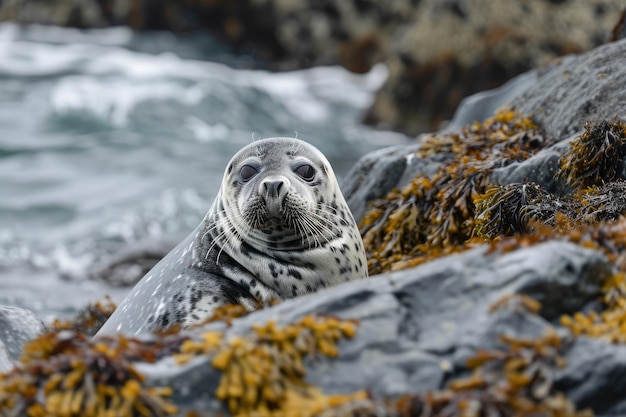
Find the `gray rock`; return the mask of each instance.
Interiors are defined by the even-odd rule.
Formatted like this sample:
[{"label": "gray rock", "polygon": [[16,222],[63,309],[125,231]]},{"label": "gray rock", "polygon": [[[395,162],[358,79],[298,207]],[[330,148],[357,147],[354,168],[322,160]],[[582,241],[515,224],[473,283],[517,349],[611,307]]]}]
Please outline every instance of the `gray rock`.
[{"label": "gray rock", "polygon": [[9,358],[9,355],[7,350],[3,343],[0,340],[0,373],[7,372],[12,369],[14,365],[13,361]]},{"label": "gray rock", "polygon": [[[491,175],[491,181],[495,184],[503,185],[522,182],[535,182],[550,192],[562,193],[567,191],[567,186],[553,177],[558,168],[560,158],[568,148],[570,141],[580,134],[586,121],[606,118],[611,119],[616,116],[626,118],[626,97],[622,86],[626,84],[626,39],[599,47],[584,54],[572,55],[556,61],[540,71],[527,73],[498,89],[474,95],[464,100],[453,121],[443,132],[451,132],[474,118],[478,120],[485,117],[484,106],[491,108],[511,100],[510,105],[520,114],[532,115],[534,121],[545,131],[547,136],[554,138],[559,142],[526,160],[495,169]],[[420,148],[419,137],[416,143],[384,149],[368,154],[358,161],[348,175],[343,188],[349,204],[358,222],[366,210],[368,203],[385,195],[394,188],[401,188],[418,174],[426,175],[435,172],[446,155],[437,155],[425,159],[415,158],[414,153]]]},{"label": "gray rock", "polygon": [[531,70],[515,77],[500,87],[468,96],[461,101],[452,119],[446,126],[443,132],[450,132],[477,121],[481,122],[494,114],[496,110],[522,93],[536,83],[537,79],[537,71]]},{"label": "gray rock", "polygon": [[369,153],[359,160],[346,176],[341,188],[348,204],[357,222],[367,209],[368,203],[384,196],[400,182],[404,175],[407,167],[414,158],[408,156],[420,148],[420,144],[411,144],[413,145],[389,147]]},{"label": "gray rock", "polygon": [[597,119],[611,119],[616,116],[626,117],[625,96],[623,87],[626,83],[626,40],[621,40],[595,48],[589,52],[556,62],[552,70],[539,76],[538,82],[510,103],[521,114],[533,114],[533,119],[551,135],[561,140],[581,131],[586,121]]},{"label": "gray rock", "polygon": [[[296,321],[306,315],[319,313],[359,321],[357,336],[340,343],[340,356],[336,360],[320,359],[309,362],[307,380],[329,393],[346,393],[367,388],[375,398],[389,398],[405,393],[418,393],[442,388],[448,379],[466,373],[465,360],[478,349],[491,349],[501,346],[497,335],[504,334],[517,337],[540,337],[558,314],[580,309],[599,295],[601,284],[612,271],[610,263],[600,253],[566,242],[550,242],[504,254],[495,253],[487,254],[483,248],[436,260],[413,269],[373,277],[367,280],[352,282],[282,303],[275,307],[260,311],[236,320],[227,329],[222,323],[212,324],[190,333],[195,337],[207,330],[223,330],[227,337],[248,333],[252,325],[274,320],[280,325]],[[211,396],[217,386],[220,374],[210,366],[208,358],[199,358],[183,366],[176,365],[168,358],[154,365],[144,364],[140,368],[152,384],[171,386],[176,390],[175,401],[183,408],[226,411]],[[513,303],[490,314],[489,309],[496,301],[513,294],[526,294],[543,302],[542,316],[536,316],[516,307]],[[582,389],[585,377],[565,388],[566,392]],[[611,372],[606,366],[588,372]]]},{"label": "gray rock", "polygon": [[0,371],[10,369],[14,363],[18,361],[25,343],[35,338],[44,333],[45,327],[43,323],[34,313],[29,310],[15,307],[4,306],[0,306]]},{"label": "gray rock", "polygon": [[581,407],[590,407],[599,415],[623,416],[626,411],[626,399],[624,395],[626,388],[626,346],[609,344],[600,340],[591,340],[584,338],[580,338],[567,354],[568,366],[556,375],[556,388],[568,392],[568,396]]},{"label": "gray rock", "polygon": [[542,150],[528,159],[520,162],[514,162],[507,166],[494,169],[490,175],[490,179],[494,184],[505,185],[515,183],[527,183],[534,182],[550,193],[562,194],[566,192],[569,188],[564,182],[554,177],[560,167],[560,159],[566,152],[569,148],[569,143],[577,137],[575,135],[564,141],[559,142],[548,148]]},{"label": "gray rock", "polygon": [[148,241],[138,242],[130,246],[122,248],[117,252],[111,255],[105,256],[89,268],[87,272],[87,277],[92,280],[104,281],[116,286],[131,286],[135,284],[163,258],[177,245],[174,242],[158,240],[160,241]]}]

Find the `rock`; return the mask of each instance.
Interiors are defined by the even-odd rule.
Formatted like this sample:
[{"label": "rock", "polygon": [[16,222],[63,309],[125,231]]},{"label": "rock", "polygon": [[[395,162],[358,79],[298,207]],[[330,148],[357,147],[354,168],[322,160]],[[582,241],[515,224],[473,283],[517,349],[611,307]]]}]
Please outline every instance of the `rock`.
[{"label": "rock", "polygon": [[[344,183],[341,188],[355,218],[359,219],[367,209],[367,204],[375,199],[382,198],[392,188],[400,182],[408,168],[414,161],[408,157],[413,149],[418,150],[420,145],[414,145],[409,147],[403,146],[391,147],[372,152],[363,157],[349,172]],[[429,166],[423,166],[425,173],[431,170]]]},{"label": "rock", "polygon": [[552,69],[544,75],[540,74],[537,83],[511,102],[511,106],[523,114],[532,114],[535,121],[550,135],[562,140],[581,131],[586,121],[602,119],[611,119],[617,116],[624,118],[626,114],[621,86],[626,82],[626,73],[622,70],[626,64],[626,39],[597,47],[593,50],[556,63]]},{"label": "rock", "polygon": [[569,148],[569,144],[576,136],[574,135],[567,140],[563,141],[541,151],[527,160],[512,163],[504,167],[494,169],[490,176],[493,183],[500,185],[505,185],[515,183],[534,182],[549,192],[559,194],[565,193],[568,188],[561,180],[554,178],[560,167],[560,159]]},{"label": "rock", "polygon": [[111,285],[117,287],[133,286],[172,249],[176,246],[176,242],[159,239],[151,239],[142,241],[114,245],[110,248],[102,248],[94,259],[90,258],[79,266],[74,263],[60,264],[58,273],[61,279],[72,281],[93,280],[106,282]]},{"label": "rock", "polygon": [[[564,193],[568,188],[554,176],[561,157],[569,148],[569,143],[579,135],[587,121],[626,116],[622,90],[615,86],[626,85],[626,73],[622,69],[626,63],[626,39],[601,46],[583,54],[569,56],[557,61],[536,75],[533,71],[498,89],[469,97],[456,111],[458,120],[441,132],[452,135],[461,123],[481,114],[486,101],[492,106],[507,104],[518,113],[532,115],[533,120],[546,132],[546,139],[552,138],[558,142],[543,150],[529,159],[494,169],[491,175],[491,182],[502,185],[518,182],[535,182],[550,192]],[[415,144],[384,149],[364,156],[349,172],[343,185],[348,202],[357,220],[361,218],[368,203],[383,196],[394,188],[403,188],[415,175],[435,172],[445,155],[435,155],[426,159],[414,158],[414,153],[421,148],[424,135],[420,135]],[[405,171],[399,172],[402,166]]]},{"label": "rock", "polygon": [[[530,338],[540,337],[558,314],[577,310],[599,295],[602,281],[613,272],[611,264],[599,253],[566,242],[550,242],[541,245],[504,254],[497,253],[485,254],[483,248],[434,261],[416,268],[350,283],[284,302],[275,307],[259,311],[236,320],[226,329],[222,322],[191,331],[196,337],[208,330],[226,331],[226,338],[249,333],[252,326],[275,320],[279,326],[295,322],[309,314],[322,314],[340,318],[358,320],[358,331],[354,338],[341,343],[339,357],[333,360],[322,359],[309,362],[307,381],[321,388],[325,393],[340,394],[366,389],[377,399],[386,399],[409,393],[418,393],[441,389],[449,379],[466,373],[465,360],[478,349],[494,349],[501,345],[499,334]],[[217,388],[220,374],[203,358],[178,368],[168,358],[154,365],[144,364],[139,368],[154,386],[174,386],[176,402],[182,409],[225,410],[219,402],[206,395]],[[492,304],[514,294],[525,294],[542,301],[544,306],[539,317],[509,305],[490,313]],[[565,389],[565,393],[579,388],[583,379]]]},{"label": "rock", "polygon": [[135,284],[166,255],[177,245],[173,242],[161,241],[149,241],[145,242],[138,242],[129,247],[122,248],[117,252],[111,255],[105,256],[87,270],[87,278],[94,280],[105,281],[115,286],[131,286]]},{"label": "rock", "polygon": [[624,377],[626,370],[626,346],[620,345],[612,345],[602,341],[582,338],[573,345],[567,357],[568,366],[556,374],[556,383],[557,389],[562,389],[567,391],[570,398],[582,407],[591,407],[598,415],[613,416],[623,415],[626,410],[626,400],[623,395],[623,391],[626,387],[626,381]]},{"label": "rock", "polygon": [[0,306],[0,370],[8,370],[15,362],[19,360],[24,344],[44,333],[45,327],[43,323],[34,313],[29,310],[15,307],[4,306]]},{"label": "rock", "polygon": [[532,70],[517,76],[506,83],[502,86],[491,90],[480,92],[464,98],[460,103],[452,119],[441,132],[451,132],[464,126],[469,125],[475,122],[481,122],[491,116],[501,107],[525,91],[537,82],[537,71]]}]

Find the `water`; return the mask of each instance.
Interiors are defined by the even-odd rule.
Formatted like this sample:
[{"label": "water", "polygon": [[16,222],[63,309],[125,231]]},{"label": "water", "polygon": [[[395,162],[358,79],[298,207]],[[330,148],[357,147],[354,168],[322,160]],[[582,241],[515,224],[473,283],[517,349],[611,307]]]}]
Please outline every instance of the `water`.
[{"label": "water", "polygon": [[86,269],[105,254],[138,242],[180,240],[199,223],[218,189],[225,164],[236,151],[256,137],[297,135],[319,147],[328,157],[340,178],[365,152],[405,140],[402,136],[370,129],[359,124],[360,115],[371,104],[373,93],[386,78],[386,69],[380,65],[365,75],[353,75],[336,66],[276,74],[263,70],[263,65],[245,56],[236,56],[226,47],[205,36],[178,37],[165,33],[137,35],[123,28],[90,31],[1,24],[0,37],[0,304],[16,305],[32,309],[46,320],[71,315],[77,309],[108,294],[120,301],[128,291],[84,278]]}]

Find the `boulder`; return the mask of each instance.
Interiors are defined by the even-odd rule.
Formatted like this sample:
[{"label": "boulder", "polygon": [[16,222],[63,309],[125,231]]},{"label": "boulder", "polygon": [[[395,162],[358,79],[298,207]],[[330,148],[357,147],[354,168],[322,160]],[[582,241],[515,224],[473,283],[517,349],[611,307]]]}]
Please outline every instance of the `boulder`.
[{"label": "boulder", "polygon": [[18,361],[22,352],[25,343],[37,337],[45,332],[45,327],[43,323],[32,311],[16,307],[0,306],[0,371],[10,369],[14,363]]},{"label": "boulder", "polygon": [[[626,118],[625,93],[619,86],[626,85],[626,73],[622,70],[626,64],[626,39],[598,47],[584,54],[568,56],[552,63],[542,71],[532,71],[497,89],[477,94],[466,99],[458,109],[450,126],[440,133],[452,134],[463,126],[476,121],[481,122],[484,116],[483,107],[495,108],[506,105],[523,115],[529,115],[545,133],[545,137],[553,139],[556,143],[528,159],[495,169],[490,175],[493,183],[503,185],[524,181],[535,182],[551,192],[564,191],[566,187],[554,177],[561,157],[569,148],[569,143],[581,133],[586,122],[618,117]],[[420,135],[414,144],[383,149],[364,156],[347,175],[342,189],[357,221],[364,214],[367,204],[396,188],[403,188],[418,174],[429,174],[436,170],[445,155],[434,155],[426,159],[412,157],[428,135]],[[366,175],[371,171],[374,175]]]},{"label": "boulder", "polygon": [[[235,320],[226,328],[222,322],[191,331],[190,336],[198,339],[206,331],[224,331],[226,340],[250,333],[252,327],[274,320],[278,327],[295,322],[308,315],[323,315],[358,321],[356,337],[340,343],[338,358],[313,360],[308,363],[307,381],[330,394],[344,394],[366,389],[377,399],[391,399],[409,393],[421,393],[442,389],[449,380],[467,373],[466,361],[476,350],[501,348],[500,335],[525,338],[540,338],[560,314],[575,312],[599,296],[602,283],[612,272],[612,265],[599,253],[566,242],[550,242],[510,253],[485,253],[486,247],[433,261],[416,268],[348,283],[295,299]],[[150,385],[174,387],[177,405],[183,409],[226,412],[224,406],[211,395],[218,385],[222,373],[212,368],[209,356],[178,367],[168,358],[157,364],[141,364],[140,371],[148,377]],[[532,314],[512,304],[492,312],[493,305],[515,294],[523,294],[542,301],[540,315]],[[580,387],[586,380],[580,377],[576,384],[563,385],[565,394],[578,389],[593,389],[596,396],[602,388]],[[607,396],[603,407],[609,409],[623,399]],[[612,371],[608,365],[601,367],[602,375],[593,375],[598,379],[609,378]],[[620,360],[605,353],[602,358],[612,364]],[[576,370],[570,370],[570,374],[564,371],[561,380],[571,379]],[[613,346],[607,350],[618,351],[624,348]],[[568,352],[577,352],[576,344]]]}]

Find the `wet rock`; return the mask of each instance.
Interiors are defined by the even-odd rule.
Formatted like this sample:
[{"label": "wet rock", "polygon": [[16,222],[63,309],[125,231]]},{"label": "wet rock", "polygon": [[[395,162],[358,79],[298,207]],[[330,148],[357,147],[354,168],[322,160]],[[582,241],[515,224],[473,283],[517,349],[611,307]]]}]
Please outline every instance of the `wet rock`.
[{"label": "wet rock", "polygon": [[556,62],[549,72],[539,75],[538,80],[535,84],[511,102],[512,107],[522,114],[532,114],[535,121],[550,135],[562,140],[581,131],[587,120],[611,119],[615,117],[626,117],[626,109],[624,105],[622,86],[626,84],[626,73],[623,69],[626,64],[626,39],[601,46],[583,54],[572,56],[565,60]]},{"label": "wet rock", "polygon": [[[534,182],[551,192],[564,193],[569,188],[559,179],[554,176],[558,168],[560,159],[569,148],[569,142],[582,132],[585,123],[591,120],[612,119],[616,117],[626,117],[626,113],[621,86],[626,84],[626,39],[601,46],[583,54],[568,56],[537,72],[533,71],[498,89],[477,94],[466,99],[457,111],[454,122],[441,132],[452,133],[465,123],[482,120],[484,106],[494,107],[508,105],[520,114],[529,115],[545,131],[545,140],[557,140],[555,144],[526,160],[494,169],[491,175],[491,182],[501,185],[519,182]],[[422,136],[418,136],[415,144],[384,149],[365,156],[357,163],[346,177],[344,187],[348,202],[356,217],[360,219],[370,201],[383,195],[395,188],[403,188],[415,175],[432,173],[447,156],[437,155],[422,159],[412,157],[419,148]],[[366,174],[370,171],[375,174],[370,177]],[[401,166],[405,171],[399,173]]]},{"label": "wet rock", "polygon": [[59,275],[62,279],[72,281],[93,280],[106,282],[117,287],[125,287],[134,285],[168,253],[175,247],[177,242],[157,239],[127,243],[120,246],[115,244],[112,248],[101,249],[101,253],[97,255],[95,260],[89,260],[78,266],[72,263],[59,266]]},{"label": "wet rock", "polygon": [[537,75],[537,71],[531,70],[520,75],[512,79],[500,87],[490,90],[474,94],[463,99],[456,110],[452,119],[445,127],[442,131],[446,132],[450,132],[475,122],[481,122],[494,114],[497,109],[522,93],[536,83]]},{"label": "wet rock", "polygon": [[[360,218],[366,211],[368,203],[376,199],[384,197],[387,193],[401,181],[407,170],[414,162],[408,155],[413,151],[419,149],[420,145],[401,146],[386,148],[372,152],[365,156],[350,170],[342,187],[342,191],[356,219]],[[414,170],[416,174],[420,169],[427,173],[433,169],[427,163]]]},{"label": "wet rock", "polygon": [[602,341],[580,338],[570,350],[567,358],[568,366],[556,374],[556,387],[567,390],[570,398],[582,407],[592,407],[597,415],[614,416],[624,415],[626,404],[623,393],[626,388],[626,347],[622,345],[612,345]]},{"label": "wet rock", "polygon": [[29,341],[44,333],[45,327],[43,323],[34,313],[29,310],[15,307],[4,306],[0,306],[0,369],[8,370],[20,357],[24,344]]},{"label": "wet rock", "polygon": [[570,188],[555,176],[560,167],[560,159],[568,149],[570,140],[573,140],[576,136],[572,136],[569,140],[563,141],[541,151],[527,160],[512,163],[504,167],[494,169],[491,175],[491,179],[494,184],[503,185],[530,182],[535,183],[550,193],[563,194]]},{"label": "wet rock", "polygon": [[173,242],[157,241],[157,242],[152,241],[148,242],[139,242],[129,247],[124,248],[113,254],[104,257],[88,269],[87,275],[88,279],[104,281],[116,286],[131,286],[135,284],[166,255],[177,245]]},{"label": "wet rock", "polygon": [[[196,335],[212,329],[225,330],[227,338],[248,333],[252,327],[274,319],[279,326],[295,322],[308,314],[322,314],[359,321],[356,337],[340,344],[340,356],[334,360],[320,359],[307,362],[307,381],[319,387],[326,393],[347,393],[366,389],[379,399],[392,398],[402,394],[426,392],[443,388],[446,382],[467,372],[466,359],[479,349],[493,349],[500,346],[499,335],[504,334],[517,337],[536,338],[543,334],[557,314],[578,309],[598,296],[603,280],[613,272],[610,263],[599,253],[566,242],[551,242],[505,254],[497,253],[486,254],[484,248],[437,260],[413,269],[376,276],[364,281],[356,281],[283,303],[277,306],[234,320],[228,329],[219,322],[191,332]],[[183,408],[216,410],[224,406],[196,390],[200,385],[210,392],[217,388],[220,373],[212,368],[206,358],[176,368],[169,359],[157,365],[142,365],[140,369],[154,385],[175,387],[177,404]],[[544,306],[538,317],[511,303],[492,312],[491,307],[500,300],[514,294],[525,294],[542,301]],[[580,379],[566,388],[566,392],[579,389],[584,381]]]}]

